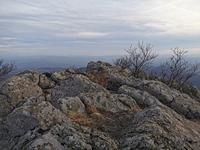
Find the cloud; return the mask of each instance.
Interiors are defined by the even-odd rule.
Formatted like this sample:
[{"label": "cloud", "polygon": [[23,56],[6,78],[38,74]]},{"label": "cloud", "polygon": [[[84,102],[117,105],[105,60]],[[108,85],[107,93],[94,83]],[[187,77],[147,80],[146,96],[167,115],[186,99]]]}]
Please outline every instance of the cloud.
[{"label": "cloud", "polygon": [[78,0],[71,1],[59,0],[49,0],[48,2],[44,0],[34,0],[29,1],[23,0],[8,0],[4,1],[1,1],[0,10],[0,31],[0,45],[7,46],[6,50],[12,52],[14,50],[21,53],[20,48],[26,53],[26,48],[28,54],[31,51],[46,54],[49,48],[49,54],[53,52],[54,49],[61,54],[73,53],[69,50],[73,50],[74,54],[78,53],[83,55],[86,51],[89,54],[94,53],[100,49],[102,55],[116,53],[124,53],[123,48],[127,47],[131,44],[135,44],[139,39],[157,45],[157,50],[164,50],[178,44],[182,46],[196,48],[200,47],[200,43],[196,42],[200,34],[200,12],[199,8],[200,2],[197,0],[186,1],[180,0],[173,1],[155,0],[126,0],[122,1],[116,0],[109,0],[105,1],[95,0],[88,0],[84,1]]},{"label": "cloud", "polygon": [[168,2],[170,1],[166,2],[165,3],[165,4],[160,5],[148,10],[147,10],[143,12],[147,13],[157,10],[162,9],[166,7],[170,7],[177,3],[183,1],[181,0],[176,0],[178,1]]}]

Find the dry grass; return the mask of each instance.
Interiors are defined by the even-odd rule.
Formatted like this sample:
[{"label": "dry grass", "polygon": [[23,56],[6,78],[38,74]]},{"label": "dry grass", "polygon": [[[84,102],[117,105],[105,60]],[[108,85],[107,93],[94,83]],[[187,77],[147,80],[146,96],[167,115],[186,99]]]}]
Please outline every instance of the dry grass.
[{"label": "dry grass", "polygon": [[78,113],[69,113],[68,112],[67,117],[76,122],[82,125],[89,126],[95,125],[94,124],[91,118],[89,118],[86,114],[80,113],[82,114]]},{"label": "dry grass", "polygon": [[91,105],[86,105],[86,109],[89,114],[95,113],[99,113],[99,111],[95,106]]},{"label": "dry grass", "polygon": [[124,112],[114,113],[107,111],[99,109],[92,105],[86,105],[86,109],[87,113],[78,113],[72,112],[74,113],[68,113],[67,116],[68,117],[72,120],[83,126],[86,126],[92,128],[96,128],[99,130],[104,132],[105,130],[111,136],[115,139],[116,139],[120,138],[121,134],[120,134],[123,129],[131,125],[132,123],[132,121],[133,113],[129,112]]},{"label": "dry grass", "polygon": [[91,81],[100,85],[105,88],[109,87],[108,86],[108,79],[111,77],[107,74],[93,74],[93,77],[89,79],[91,80]]},{"label": "dry grass", "polygon": [[71,112],[67,114],[67,117],[76,122],[82,125],[88,126],[91,127],[95,125],[104,120],[106,119],[104,117],[96,107],[91,105],[86,105],[86,108],[87,114],[85,113],[79,113]]}]

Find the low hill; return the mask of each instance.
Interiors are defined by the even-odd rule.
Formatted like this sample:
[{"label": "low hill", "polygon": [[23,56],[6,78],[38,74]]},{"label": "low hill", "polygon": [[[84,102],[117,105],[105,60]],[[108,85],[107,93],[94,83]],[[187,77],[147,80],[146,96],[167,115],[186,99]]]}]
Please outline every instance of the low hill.
[{"label": "low hill", "polygon": [[19,149],[50,149],[54,150],[75,149],[100,149],[98,150],[107,149],[113,150],[122,149],[126,150],[131,149],[167,149],[171,150],[176,149],[199,149],[200,145],[200,91],[188,85],[187,94],[171,88],[159,81],[151,80],[146,75],[141,75],[140,78],[134,78],[128,69],[123,70],[119,67],[110,65],[109,63],[99,61],[97,62],[89,62],[85,72],[76,71],[69,69],[53,72],[38,73],[38,71],[28,70],[22,72],[1,83],[0,88],[0,149],[4,150]]}]

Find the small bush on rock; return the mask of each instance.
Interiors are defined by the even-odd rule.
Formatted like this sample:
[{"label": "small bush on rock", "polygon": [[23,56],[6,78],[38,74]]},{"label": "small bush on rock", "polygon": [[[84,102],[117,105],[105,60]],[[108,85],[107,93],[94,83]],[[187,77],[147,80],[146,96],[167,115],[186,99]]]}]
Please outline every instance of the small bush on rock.
[{"label": "small bush on rock", "polygon": [[116,59],[114,62],[115,65],[119,65],[120,66],[124,69],[126,69],[127,68],[132,70],[132,75],[133,73],[134,77],[139,77],[140,72],[145,70],[149,67],[152,62],[158,55],[157,53],[152,51],[153,45],[152,45],[148,43],[144,44],[143,42],[138,42],[137,47],[132,47],[132,45],[127,49],[125,49],[128,54],[128,56],[126,56]]}]

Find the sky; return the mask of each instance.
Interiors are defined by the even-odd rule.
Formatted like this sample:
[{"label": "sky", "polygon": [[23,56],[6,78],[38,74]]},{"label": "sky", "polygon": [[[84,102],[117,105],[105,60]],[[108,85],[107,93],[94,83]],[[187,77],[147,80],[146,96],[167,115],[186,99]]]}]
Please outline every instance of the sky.
[{"label": "sky", "polygon": [[200,0],[112,0],[53,0],[0,0],[0,56],[48,55],[66,56],[71,55],[89,55],[93,56],[112,55],[121,55],[126,54],[124,49],[130,47],[130,45],[137,46],[138,41],[154,45],[153,50],[158,52],[162,56],[170,53],[170,48],[177,46],[188,51],[190,55],[200,56]]}]

